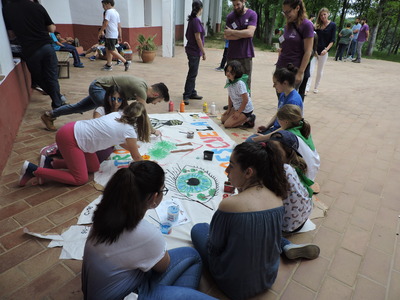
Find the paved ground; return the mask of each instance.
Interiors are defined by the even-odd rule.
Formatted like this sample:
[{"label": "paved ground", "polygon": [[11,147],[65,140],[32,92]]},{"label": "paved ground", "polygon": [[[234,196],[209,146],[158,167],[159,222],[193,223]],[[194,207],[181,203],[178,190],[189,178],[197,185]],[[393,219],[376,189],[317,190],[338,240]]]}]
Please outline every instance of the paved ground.
[{"label": "paved ground", "polygon": [[[318,227],[314,232],[291,237],[294,242],[316,242],[321,248],[321,257],[312,261],[282,261],[277,279],[271,291],[256,299],[400,299],[400,241],[398,237],[400,208],[398,189],[400,174],[400,117],[399,95],[400,64],[365,59],[360,65],[349,62],[335,62],[329,58],[318,93],[307,96],[305,102],[305,118],[311,123],[314,140],[321,157],[321,169],[317,177],[321,190],[318,198],[330,208],[325,218],[314,220]],[[53,141],[54,133],[45,131],[40,121],[40,114],[51,105],[49,98],[34,92],[6,167],[0,181],[0,299],[82,299],[80,288],[80,261],[59,260],[60,249],[47,249],[48,242],[25,236],[21,230],[26,227],[35,232],[60,232],[76,222],[80,211],[99,194],[89,183],[79,188],[52,183],[41,186],[17,187],[18,172],[25,159],[37,162],[39,149]],[[177,47],[175,58],[157,58],[153,64],[141,64],[136,55],[129,74],[143,77],[150,83],[162,81],[168,85],[177,109],[181,97],[188,64],[182,47]],[[253,99],[256,108],[257,126],[265,123],[275,111],[277,102],[271,79],[277,54],[259,52],[254,60],[253,81]],[[197,86],[198,91],[208,103],[215,101],[219,108],[226,104],[227,95],[224,87],[224,74],[213,70],[220,61],[222,50],[207,49],[207,61],[201,63]],[[85,69],[72,68],[71,78],[60,80],[61,87],[70,102],[76,102],[85,96],[90,82],[98,76],[124,73],[122,67],[115,67],[112,73],[101,72],[100,68],[104,61],[91,62],[84,58]],[[220,298],[225,299],[210,280],[202,279],[201,290]],[[55,124],[60,126],[69,121],[92,117],[90,112],[80,115],[60,117]],[[167,112],[167,103],[148,108],[150,113]],[[186,110],[201,111],[202,101],[193,101]],[[238,141],[248,134],[236,130],[233,138]]]}]

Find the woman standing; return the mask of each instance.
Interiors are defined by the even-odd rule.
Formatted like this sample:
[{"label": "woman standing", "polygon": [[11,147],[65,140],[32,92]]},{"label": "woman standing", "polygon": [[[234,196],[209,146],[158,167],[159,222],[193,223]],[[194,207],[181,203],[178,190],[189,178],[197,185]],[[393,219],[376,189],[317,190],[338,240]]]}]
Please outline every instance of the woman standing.
[{"label": "woman standing", "polygon": [[309,70],[308,66],[312,52],[314,33],[314,28],[312,23],[308,20],[304,3],[302,0],[284,0],[282,8],[282,14],[286,17],[287,23],[285,26],[284,34],[280,37],[281,49],[276,66],[277,69],[286,67],[291,62],[298,70],[295,80],[295,86],[304,101],[305,88],[309,75]]},{"label": "woman standing", "polygon": [[328,19],[330,13],[327,8],[323,8],[319,11],[316,23],[315,30],[318,36],[318,44],[317,51],[318,55],[316,65],[317,63],[317,72],[314,89],[313,93],[318,93],[318,89],[323,73],[324,66],[328,58],[328,52],[332,47],[335,41],[336,31],[336,24]]},{"label": "woman standing", "polygon": [[192,11],[188,18],[188,23],[187,30],[185,36],[187,40],[185,51],[187,55],[189,68],[184,89],[183,98],[185,104],[188,105],[189,103],[189,99],[201,100],[203,97],[198,95],[195,86],[196,78],[198,73],[200,58],[201,57],[206,61],[206,55],[204,49],[204,39],[205,31],[202,23],[199,17],[201,16],[203,10],[203,6],[202,2],[198,0],[194,0],[192,4]]},{"label": "woman standing", "polygon": [[164,184],[165,174],[163,170],[157,163],[150,161],[133,162],[129,167],[118,170],[112,177],[105,188],[102,199],[93,215],[93,224],[85,246],[82,269],[82,291],[86,300],[105,299],[122,299],[132,292],[139,294],[139,299],[210,300],[214,298],[196,291],[200,280],[202,266],[200,257],[196,250],[190,247],[182,247],[166,251],[166,242],[158,228],[143,219],[147,210],[156,208],[168,191]]}]

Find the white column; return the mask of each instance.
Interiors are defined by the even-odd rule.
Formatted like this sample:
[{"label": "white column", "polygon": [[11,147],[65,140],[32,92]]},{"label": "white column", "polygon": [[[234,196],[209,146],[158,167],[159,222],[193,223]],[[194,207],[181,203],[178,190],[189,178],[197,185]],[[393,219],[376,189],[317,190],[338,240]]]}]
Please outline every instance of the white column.
[{"label": "white column", "polygon": [[175,13],[174,0],[162,0],[162,57],[174,57],[175,33]]},{"label": "white column", "polygon": [[187,20],[187,16],[191,14],[192,8],[192,0],[184,0],[184,46],[186,46],[187,40],[185,36],[185,35],[187,28],[188,24]]},{"label": "white column", "polygon": [[203,12],[201,18],[204,25],[205,31],[205,36],[208,36],[208,27],[207,25],[208,19],[210,15],[210,0],[203,0]]}]

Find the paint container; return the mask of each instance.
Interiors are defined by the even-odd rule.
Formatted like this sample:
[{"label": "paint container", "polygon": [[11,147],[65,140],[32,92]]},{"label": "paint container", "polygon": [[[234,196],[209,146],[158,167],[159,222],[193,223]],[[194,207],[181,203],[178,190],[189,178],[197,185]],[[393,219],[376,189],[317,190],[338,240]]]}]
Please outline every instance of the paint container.
[{"label": "paint container", "polygon": [[162,234],[169,235],[171,233],[172,229],[172,223],[170,222],[162,222],[160,225],[160,229]]},{"label": "paint container", "polygon": [[187,134],[187,138],[190,139],[194,138],[194,132],[192,131],[188,131]]},{"label": "paint container", "polygon": [[174,223],[178,221],[179,215],[179,205],[172,205],[168,207],[167,214],[167,220]]},{"label": "paint container", "polygon": [[204,153],[204,160],[208,160],[212,161],[214,153],[213,151],[206,150],[202,153]]},{"label": "paint container", "polygon": [[227,198],[228,196],[229,198],[229,194],[225,193],[224,195],[223,193],[223,199]]},{"label": "paint container", "polygon": [[150,156],[148,155],[142,155],[143,160],[150,160]]},{"label": "paint container", "polygon": [[227,193],[234,193],[235,191],[235,187],[231,185],[232,184],[228,181],[225,181],[224,184],[224,192]]}]

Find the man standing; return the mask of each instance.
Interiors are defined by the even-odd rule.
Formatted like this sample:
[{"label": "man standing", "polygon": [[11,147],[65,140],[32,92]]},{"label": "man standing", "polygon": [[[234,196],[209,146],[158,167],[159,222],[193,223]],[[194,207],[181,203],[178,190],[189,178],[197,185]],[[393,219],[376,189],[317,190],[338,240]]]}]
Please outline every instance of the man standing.
[{"label": "man standing", "polygon": [[365,18],[361,18],[361,23],[362,27],[360,28],[357,40],[357,57],[352,62],[356,63],[360,63],[361,61],[361,54],[363,45],[367,40],[368,42],[369,34],[369,27],[367,24],[367,19]]},{"label": "man standing", "polygon": [[253,38],[257,23],[257,14],[252,10],[245,7],[246,0],[231,0],[233,7],[233,11],[226,17],[226,28],[224,31],[224,38],[229,41],[229,47],[227,53],[227,61],[236,60],[240,62],[242,66],[244,74],[248,74],[248,80],[247,82],[250,89],[251,89],[252,57],[254,57],[254,53]]},{"label": "man standing", "polygon": [[353,37],[351,42],[349,51],[348,56],[349,59],[353,59],[355,53],[359,31],[361,27],[360,20],[361,19],[357,18],[355,20],[355,25],[352,27]]},{"label": "man standing", "polygon": [[55,51],[52,46],[52,40],[49,35],[49,32],[54,32],[56,27],[44,7],[29,0],[11,0],[3,9],[3,15],[10,39],[17,37],[21,45],[22,49],[27,65],[32,77],[32,81],[39,86],[52,98],[52,109],[60,107],[65,104],[66,98],[60,94],[60,88],[58,80],[58,63]]},{"label": "man standing", "polygon": [[47,130],[53,131],[57,130],[53,123],[57,117],[76,113],[82,113],[104,105],[104,100],[107,89],[114,85],[118,85],[124,92],[126,99],[130,100],[134,99],[143,103],[143,104],[148,103],[156,104],[164,99],[167,103],[169,100],[169,93],[167,88],[164,83],[159,83],[148,86],[144,80],[139,77],[118,75],[119,76],[100,77],[94,80],[89,87],[89,95],[77,103],[63,106],[57,109],[44,113],[41,118],[46,127]]},{"label": "man standing", "polygon": [[99,31],[98,38],[100,39],[103,34],[104,30],[106,31],[105,38],[105,42],[107,63],[104,65],[103,70],[112,71],[112,58],[115,57],[123,62],[125,67],[125,71],[129,71],[128,70],[130,66],[130,61],[127,61],[123,56],[119,54],[115,47],[117,43],[122,43],[122,37],[119,13],[114,9],[114,0],[103,0],[102,3],[105,13],[103,21],[103,25]]}]

